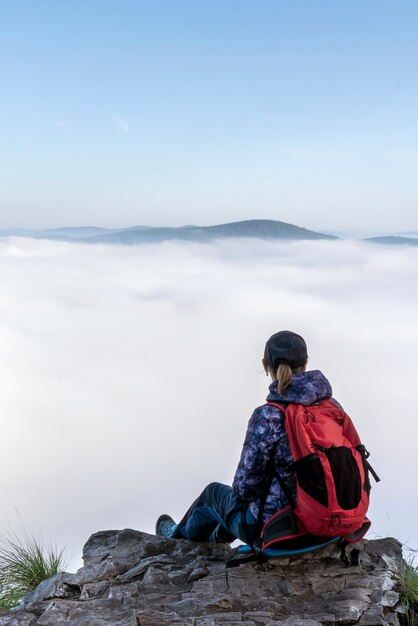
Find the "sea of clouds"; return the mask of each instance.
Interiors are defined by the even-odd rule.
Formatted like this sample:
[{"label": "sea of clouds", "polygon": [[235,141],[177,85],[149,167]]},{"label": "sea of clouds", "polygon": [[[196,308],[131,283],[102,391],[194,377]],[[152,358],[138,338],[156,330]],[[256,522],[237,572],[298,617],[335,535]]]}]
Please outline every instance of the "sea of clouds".
[{"label": "sea of clouds", "polygon": [[99,530],[129,527],[152,532],[157,515],[165,511],[178,519],[208,481],[232,482],[250,413],[265,400],[268,382],[260,364],[266,339],[279,329],[291,329],[304,335],[308,344],[310,369],[321,369],[333,384],[334,394],[354,420],[382,482],[373,487],[370,516],[373,521],[371,536],[393,535],[414,548],[418,547],[415,455],[418,435],[417,381],[418,377],[418,248],[389,247],[351,241],[275,242],[242,239],[204,244],[174,242],[133,247],[79,244],[11,238],[0,240],[0,370],[2,441],[0,461],[1,505],[0,530],[19,530],[20,517],[27,531],[65,548],[72,571],[81,564],[81,549],[90,534]]}]

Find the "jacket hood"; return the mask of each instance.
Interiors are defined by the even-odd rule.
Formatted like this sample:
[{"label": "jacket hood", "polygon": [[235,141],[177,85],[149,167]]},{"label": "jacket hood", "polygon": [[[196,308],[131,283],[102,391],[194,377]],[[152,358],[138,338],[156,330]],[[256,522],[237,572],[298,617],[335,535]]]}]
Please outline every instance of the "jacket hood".
[{"label": "jacket hood", "polygon": [[318,401],[332,396],[332,388],[330,383],[320,370],[311,370],[294,374],[289,385],[285,390],[281,396],[278,391],[278,381],[273,381],[269,387],[269,393],[266,399],[269,402],[278,402],[282,401],[287,402],[308,405]]}]

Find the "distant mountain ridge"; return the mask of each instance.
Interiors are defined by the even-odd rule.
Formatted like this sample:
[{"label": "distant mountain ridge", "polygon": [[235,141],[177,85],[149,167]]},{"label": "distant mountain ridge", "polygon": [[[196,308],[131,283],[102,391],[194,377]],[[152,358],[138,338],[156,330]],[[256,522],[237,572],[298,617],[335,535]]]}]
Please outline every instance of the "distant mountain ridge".
[{"label": "distant mountain ridge", "polygon": [[[133,245],[145,243],[159,243],[165,241],[173,241],[208,242],[219,239],[232,238],[255,238],[267,240],[340,240],[350,238],[328,232],[318,232],[277,220],[253,219],[207,226],[187,225],[176,227],[156,227],[141,225],[115,229],[91,226],[53,228],[41,230],[27,229],[20,228],[0,230],[0,238],[13,236],[30,238],[90,243],[104,243],[126,245]],[[418,231],[412,231],[408,233],[358,238],[354,240],[375,244],[418,246]]]},{"label": "distant mountain ridge", "polygon": [[395,233],[395,236],[403,237],[408,238],[418,238],[418,231],[409,231],[405,232]]},{"label": "distant mountain ridge", "polygon": [[17,228],[13,229],[0,230],[0,237],[5,237],[14,236],[32,238],[44,238],[53,239],[58,238],[63,240],[68,239],[84,239],[88,237],[93,237],[106,232],[109,232],[109,229],[91,226],[87,226],[85,227],[66,227],[45,229],[41,230]]},{"label": "distant mountain ridge", "polygon": [[0,232],[0,237],[11,236],[16,236],[73,241],[81,241],[91,243],[112,243],[128,245],[176,240],[181,240],[201,242],[222,238],[241,238],[245,237],[267,239],[309,240],[320,239],[335,240],[339,237],[314,231],[288,223],[274,220],[255,219],[209,226],[198,226],[190,225],[179,227],[158,227],[136,226],[123,229],[108,229],[89,226],[85,227],[72,227],[49,229],[37,231],[28,229],[11,229]]},{"label": "distant mountain ridge", "polygon": [[389,245],[405,245],[418,246],[418,238],[394,235],[390,236],[371,237],[364,240],[373,243]]}]

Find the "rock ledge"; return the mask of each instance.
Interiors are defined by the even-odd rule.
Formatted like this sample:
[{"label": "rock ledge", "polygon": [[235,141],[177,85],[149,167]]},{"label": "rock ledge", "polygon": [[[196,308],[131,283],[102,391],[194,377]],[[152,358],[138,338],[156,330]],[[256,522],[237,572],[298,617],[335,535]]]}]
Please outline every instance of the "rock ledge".
[{"label": "rock ledge", "polygon": [[155,626],[331,626],[335,625],[382,626],[399,626],[400,609],[397,582],[402,560],[401,545],[392,538],[363,542],[355,547],[360,549],[359,564],[345,568],[339,558],[339,553],[332,545],[316,553],[270,560],[268,571],[251,563],[227,570],[225,563],[230,553],[228,546],[160,538],[137,531],[127,530],[98,532],[89,539],[83,550],[84,566],[74,574],[62,573],[44,582],[24,598],[20,608],[0,613],[0,626]]}]

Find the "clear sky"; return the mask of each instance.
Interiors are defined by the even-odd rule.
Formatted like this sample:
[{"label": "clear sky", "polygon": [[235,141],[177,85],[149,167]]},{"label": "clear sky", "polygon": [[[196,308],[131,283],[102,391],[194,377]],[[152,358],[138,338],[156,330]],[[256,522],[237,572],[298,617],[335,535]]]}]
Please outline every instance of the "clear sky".
[{"label": "clear sky", "polygon": [[347,2],[330,0],[65,0],[7,0],[1,3],[0,77],[2,89],[0,108],[0,227],[44,227],[93,224],[102,226],[206,224],[253,218],[279,219],[312,228],[339,231],[401,231],[418,229],[418,37],[418,5],[416,1],[354,0]]}]

